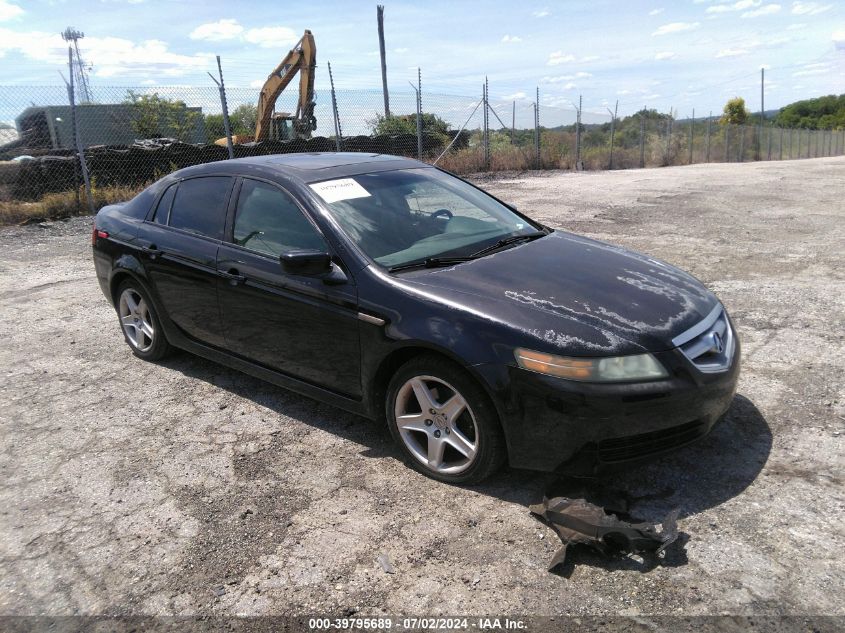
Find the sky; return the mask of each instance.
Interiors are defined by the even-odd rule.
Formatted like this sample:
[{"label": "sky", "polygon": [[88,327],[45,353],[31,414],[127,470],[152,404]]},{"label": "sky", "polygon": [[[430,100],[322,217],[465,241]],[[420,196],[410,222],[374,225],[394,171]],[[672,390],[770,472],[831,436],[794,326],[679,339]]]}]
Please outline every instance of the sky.
[{"label": "sky", "polygon": [[[672,108],[679,117],[720,111],[728,98],[742,95],[752,111],[760,108],[760,68],[766,68],[766,110],[800,99],[845,92],[845,3],[841,0],[657,0],[556,2],[546,1],[384,0],[388,75],[391,92],[414,94],[408,82],[415,82],[420,67],[424,99],[435,100],[434,94],[479,96],[486,75],[492,100],[529,106],[539,87],[541,107],[570,107],[582,94],[585,111],[604,112],[618,101],[619,115],[630,114],[645,106],[665,112]],[[331,62],[336,89],[378,89],[381,85],[375,3],[356,0],[309,0],[304,2],[191,0],[0,0],[0,85],[63,85],[58,71],[66,69],[67,47],[58,33],[72,25],[86,34],[80,45],[83,57],[91,66],[90,79],[93,86],[213,86],[206,72],[216,70],[215,55],[220,55],[228,88],[256,89],[307,27],[314,33],[318,51],[317,88],[329,88],[325,62]]]}]

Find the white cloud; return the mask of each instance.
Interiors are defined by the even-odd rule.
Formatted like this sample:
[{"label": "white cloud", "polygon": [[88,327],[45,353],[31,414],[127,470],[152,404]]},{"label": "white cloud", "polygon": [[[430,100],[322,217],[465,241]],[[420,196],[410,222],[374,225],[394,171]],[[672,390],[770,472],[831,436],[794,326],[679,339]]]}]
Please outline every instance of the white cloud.
[{"label": "white cloud", "polygon": [[532,16],[536,18],[540,18],[549,16],[550,12],[547,7],[544,7],[543,9],[532,12]]},{"label": "white cloud", "polygon": [[600,57],[596,55],[589,55],[591,56],[586,56],[582,57],[580,61],[586,63],[592,62],[600,59]]},{"label": "white cloud", "polygon": [[568,83],[563,86],[564,91],[565,90],[568,90],[576,88],[577,86],[575,83],[571,82]]},{"label": "white cloud", "polygon": [[502,37],[501,42],[506,43],[517,43],[522,41],[522,38],[521,38],[517,36],[512,36],[507,34]]},{"label": "white cloud", "polygon": [[[169,51],[167,43],[159,40],[148,40],[136,42],[121,38],[87,36],[84,41],[84,58],[93,65],[95,75],[101,77],[111,77],[128,74],[175,77],[206,70],[214,56],[207,54],[183,55]],[[9,52],[17,52],[30,59],[56,65],[64,65],[67,61],[67,45],[58,33],[34,31],[29,32],[0,28],[0,58]]]},{"label": "white cloud", "polygon": [[263,48],[288,47],[298,41],[299,35],[289,27],[279,26],[270,26],[268,27],[253,28],[246,31],[243,36],[244,40],[250,43],[255,44]]},{"label": "white cloud", "polygon": [[615,93],[619,96],[622,96],[627,95],[631,93],[631,91],[627,89],[622,89],[624,90],[620,90]]},{"label": "white cloud", "polygon": [[258,79],[250,82],[249,85],[250,88],[258,88],[258,89],[262,88],[266,80]]},{"label": "white cloud", "polygon": [[805,23],[796,23],[788,26],[787,25],[787,30],[793,31],[796,30],[800,30],[806,28],[808,25]]},{"label": "white cloud", "polygon": [[547,63],[547,65],[552,66],[575,61],[576,57],[570,53],[565,54],[561,51],[557,51],[550,53]]},{"label": "white cloud", "polygon": [[23,9],[17,5],[12,3],[7,0],[0,0],[0,22],[7,21],[19,17],[25,13]]},{"label": "white cloud", "polygon": [[656,54],[654,59],[659,61],[662,60],[666,60],[674,58],[677,54],[675,52],[666,51],[662,52],[659,52]]},{"label": "white cloud", "polygon": [[718,52],[715,57],[718,58],[734,57],[746,55],[750,52],[745,49],[728,49],[723,49]]},{"label": "white cloud", "polygon": [[658,15],[664,12],[665,8],[656,8],[650,11],[649,10],[649,15],[653,16]]},{"label": "white cloud", "polygon": [[740,17],[743,18],[752,18],[767,15],[772,15],[780,12],[782,6],[778,4],[768,4],[756,9],[742,13]]},{"label": "white cloud", "polygon": [[397,48],[393,49],[393,52],[397,54],[403,54],[408,52],[409,50],[408,48],[400,47],[402,48]]},{"label": "white cloud", "polygon": [[711,6],[707,8],[706,12],[712,14],[724,13],[728,12],[741,11],[758,7],[762,4],[762,0],[738,0],[732,4],[728,3],[722,3]]},{"label": "white cloud", "polygon": [[817,2],[806,2],[796,1],[792,3],[792,13],[798,15],[816,15],[827,11],[834,6],[831,4],[823,5]]},{"label": "white cloud", "polygon": [[837,50],[845,50],[845,28],[832,32],[832,39],[834,46]]},{"label": "white cloud", "polygon": [[701,24],[697,22],[692,23],[682,22],[673,22],[675,23],[670,23],[660,26],[657,30],[652,33],[652,36],[659,36],[674,33],[682,32],[697,29]]},{"label": "white cloud", "polygon": [[504,100],[510,101],[519,100],[523,100],[527,98],[526,93],[520,91],[509,95],[503,95],[501,98]]},{"label": "white cloud", "polygon": [[194,29],[189,35],[190,38],[196,40],[221,41],[235,38],[245,29],[234,19],[221,19],[216,22],[206,23],[202,24]]},{"label": "white cloud", "polygon": [[559,83],[568,82],[574,79],[582,79],[592,77],[592,74],[587,72],[580,71],[576,73],[556,76],[545,76],[541,79],[541,83]]}]

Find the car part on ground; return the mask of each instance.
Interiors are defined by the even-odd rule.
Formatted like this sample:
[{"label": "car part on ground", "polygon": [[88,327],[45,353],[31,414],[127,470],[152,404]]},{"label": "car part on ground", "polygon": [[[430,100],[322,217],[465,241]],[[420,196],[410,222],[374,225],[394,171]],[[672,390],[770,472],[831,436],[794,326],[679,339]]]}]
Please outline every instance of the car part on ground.
[{"label": "car part on ground", "polygon": [[555,530],[563,544],[550,561],[548,569],[554,571],[565,563],[568,549],[570,545],[584,544],[604,554],[610,554],[622,552],[633,553],[650,552],[657,556],[678,538],[677,520],[680,509],[671,510],[660,524],[638,521],[627,515],[628,504],[624,501],[622,493],[614,494],[616,498],[603,507],[587,500],[587,493],[583,490],[573,489],[569,496],[544,497],[542,503],[528,507],[531,513]]}]

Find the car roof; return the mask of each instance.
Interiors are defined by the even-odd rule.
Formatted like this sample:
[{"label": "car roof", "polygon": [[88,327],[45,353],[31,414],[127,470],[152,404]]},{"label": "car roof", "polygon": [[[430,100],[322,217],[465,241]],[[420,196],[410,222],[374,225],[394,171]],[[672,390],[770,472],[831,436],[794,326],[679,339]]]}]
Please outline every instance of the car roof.
[{"label": "car roof", "polygon": [[306,183],[310,183],[359,174],[413,168],[430,167],[430,165],[413,159],[383,154],[344,152],[317,152],[313,153],[292,153],[257,156],[207,163],[186,168],[172,174],[176,178],[208,174],[257,175],[268,177],[285,176]]}]

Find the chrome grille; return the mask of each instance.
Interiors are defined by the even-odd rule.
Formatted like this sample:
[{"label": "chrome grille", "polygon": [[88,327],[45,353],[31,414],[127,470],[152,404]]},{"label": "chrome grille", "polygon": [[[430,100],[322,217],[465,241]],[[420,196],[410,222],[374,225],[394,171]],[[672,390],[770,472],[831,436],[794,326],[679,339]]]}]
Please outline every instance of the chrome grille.
[{"label": "chrome grille", "polygon": [[673,339],[673,344],[678,347],[685,357],[701,371],[707,373],[712,373],[724,371],[730,367],[733,357],[735,346],[735,336],[725,311],[721,305],[717,305],[706,318],[682,334]]}]

